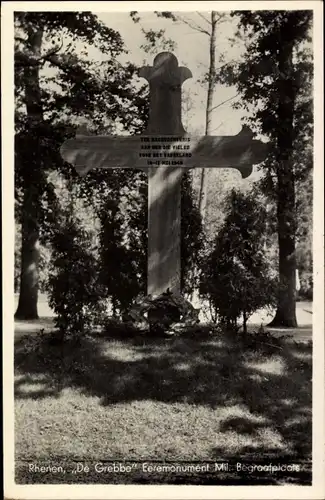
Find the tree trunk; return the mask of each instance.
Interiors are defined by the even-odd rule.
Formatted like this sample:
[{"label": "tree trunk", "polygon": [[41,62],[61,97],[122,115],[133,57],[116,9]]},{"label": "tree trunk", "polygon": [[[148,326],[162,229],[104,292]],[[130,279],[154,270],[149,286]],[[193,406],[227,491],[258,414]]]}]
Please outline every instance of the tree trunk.
[{"label": "tree trunk", "polygon": [[277,209],[278,217],[278,231],[279,253],[279,275],[280,285],[276,315],[270,325],[271,326],[297,327],[296,312],[296,270],[295,247],[294,210],[294,187],[293,172],[284,180],[281,173],[278,180],[285,181],[280,183],[286,186],[286,190],[287,196],[279,196]]},{"label": "tree trunk", "polygon": [[[27,115],[29,142],[29,146],[20,146],[23,150],[15,151],[23,168],[23,177],[24,193],[22,223],[21,273],[19,301],[15,319],[38,319],[37,303],[38,299],[38,274],[39,252],[39,234],[40,188],[41,170],[40,158],[37,153],[39,141],[38,127],[43,121],[43,115],[39,77],[39,67],[36,63],[26,66],[24,74],[25,86],[25,99]],[[40,57],[43,34],[43,30],[31,26],[29,36],[29,47],[32,55],[36,58]]]},{"label": "tree trunk", "polygon": [[38,202],[38,193],[33,193],[32,188],[25,190],[24,196],[22,222],[22,239],[21,262],[20,291],[18,307],[15,315],[15,319],[26,320],[38,318],[37,304],[38,296],[38,273],[39,251],[39,229],[37,221],[37,212],[33,218],[33,212],[37,211],[36,207]]},{"label": "tree trunk", "polygon": [[281,76],[278,83],[279,89],[279,125],[277,141],[278,151],[279,151],[277,173],[278,190],[277,199],[277,212],[279,255],[279,273],[280,287],[276,314],[269,326],[297,327],[296,314],[296,269],[295,246],[296,223],[295,204],[295,186],[293,156],[293,125],[295,98],[293,75],[293,45],[284,43],[280,54],[279,69]]},{"label": "tree trunk", "polygon": [[246,334],[247,334],[247,318],[246,311],[243,311],[243,333]]},{"label": "tree trunk", "polygon": [[[208,89],[207,95],[206,116],[206,126],[205,135],[210,135],[212,127],[212,117],[213,99],[215,84],[214,80],[215,72],[216,31],[217,19],[217,14],[214,10],[211,13],[211,24],[210,47],[210,62],[209,66]],[[202,223],[204,226],[206,214],[207,196],[207,169],[202,167],[201,172],[200,186],[199,199],[199,208],[201,215],[202,219]]]}]

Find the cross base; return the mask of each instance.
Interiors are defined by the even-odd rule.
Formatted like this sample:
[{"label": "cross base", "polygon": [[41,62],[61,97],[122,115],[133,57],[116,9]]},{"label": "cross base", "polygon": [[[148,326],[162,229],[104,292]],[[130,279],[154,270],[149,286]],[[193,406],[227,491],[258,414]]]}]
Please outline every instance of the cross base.
[{"label": "cross base", "polygon": [[139,298],[134,305],[123,318],[124,322],[141,330],[148,331],[154,334],[174,334],[187,328],[192,327],[199,323],[198,315],[200,310],[194,308],[188,300],[178,293],[171,292],[169,290],[154,298],[149,295],[143,298]]}]

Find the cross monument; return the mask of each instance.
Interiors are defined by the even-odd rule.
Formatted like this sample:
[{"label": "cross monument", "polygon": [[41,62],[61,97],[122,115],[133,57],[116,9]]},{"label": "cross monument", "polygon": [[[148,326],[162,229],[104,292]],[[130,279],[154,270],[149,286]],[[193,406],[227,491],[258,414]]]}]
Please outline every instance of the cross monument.
[{"label": "cross monument", "polygon": [[185,80],[192,77],[190,70],[184,67],[179,67],[177,58],[171,53],[163,52],[156,56],[152,67],[148,66],[141,68],[139,75],[149,81],[150,97],[149,122],[144,134],[132,136],[90,136],[83,132],[76,133],[76,138],[67,140],[61,147],[61,153],[64,160],[74,165],[79,174],[83,175],[95,168],[132,168],[146,170],[148,177],[148,266],[147,293],[155,298],[168,290],[173,293],[180,294],[180,273],[181,265],[180,246],[181,208],[181,178],[186,169],[195,167],[234,168],[240,171],[244,178],[251,174],[253,165],[262,162],[266,156],[266,145],[259,141],[253,139],[253,134],[246,125],[237,136],[190,136],[183,127],[181,117],[181,87]]}]

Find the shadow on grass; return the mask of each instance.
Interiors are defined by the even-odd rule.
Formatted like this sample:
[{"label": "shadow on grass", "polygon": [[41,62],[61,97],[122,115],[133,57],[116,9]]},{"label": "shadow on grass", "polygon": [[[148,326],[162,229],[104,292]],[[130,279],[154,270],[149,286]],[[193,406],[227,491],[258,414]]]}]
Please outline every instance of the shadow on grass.
[{"label": "shadow on grass", "polygon": [[[22,337],[15,343],[15,366],[16,374],[15,397],[37,399],[50,396],[58,397],[64,388],[74,388],[87,395],[99,397],[103,405],[143,400],[200,405],[224,411],[219,431],[231,440],[234,434],[245,437],[249,436],[251,445],[243,446],[240,452],[241,459],[257,456],[308,459],[311,453],[311,385],[312,369],[311,345],[280,342],[278,346],[261,347],[257,350],[249,348],[237,339],[221,336],[211,337],[201,328],[201,336],[192,337],[152,338],[117,334],[110,337],[91,335],[85,336],[78,342],[60,342],[55,334]],[[211,449],[212,459],[225,460],[234,456],[224,444]],[[38,384],[37,390],[30,390],[29,385]],[[237,407],[237,413],[232,410]]]}]

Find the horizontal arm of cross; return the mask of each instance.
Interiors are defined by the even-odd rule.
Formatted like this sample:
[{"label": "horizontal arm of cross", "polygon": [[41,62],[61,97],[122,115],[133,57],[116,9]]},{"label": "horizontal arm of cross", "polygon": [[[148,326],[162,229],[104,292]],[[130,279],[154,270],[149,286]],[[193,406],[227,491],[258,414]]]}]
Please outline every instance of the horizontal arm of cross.
[{"label": "horizontal arm of cross", "polygon": [[183,168],[203,167],[214,168],[234,168],[240,171],[243,177],[249,176],[252,171],[252,165],[260,163],[265,159],[267,152],[267,145],[258,141],[253,140],[250,132],[245,127],[237,136],[192,136],[186,135],[182,137],[172,136],[99,136],[79,135],[74,139],[67,140],[61,148],[61,154],[64,160],[74,165],[80,175],[84,175],[91,170],[97,168],[132,168],[146,170],[151,167],[159,167],[160,165],[175,166]]}]

